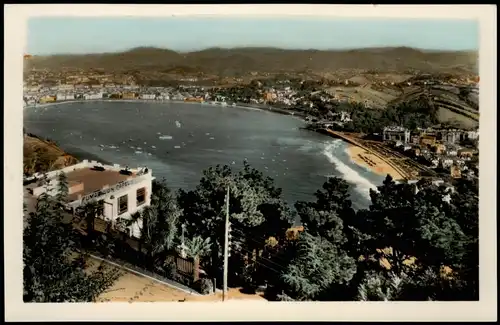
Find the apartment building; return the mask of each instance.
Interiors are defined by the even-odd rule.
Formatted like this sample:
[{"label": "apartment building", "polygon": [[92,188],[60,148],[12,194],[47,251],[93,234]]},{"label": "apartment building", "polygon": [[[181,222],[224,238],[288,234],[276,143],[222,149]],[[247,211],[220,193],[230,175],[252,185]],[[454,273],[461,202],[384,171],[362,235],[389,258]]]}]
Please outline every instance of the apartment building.
[{"label": "apartment building", "polygon": [[56,96],[52,96],[46,95],[44,96],[42,96],[39,100],[40,103],[45,103],[54,102],[56,100]]},{"label": "apartment building", "polygon": [[88,93],[83,95],[84,99],[87,100],[93,100],[102,99],[103,97],[103,93],[101,92],[97,93]]},{"label": "apartment building", "polygon": [[71,84],[62,84],[58,86],[58,90],[62,92],[67,91],[73,91],[75,88],[75,86]]},{"label": "apartment building", "polygon": [[56,101],[73,100],[75,99],[75,95],[72,93],[59,93],[57,94],[56,95]]},{"label": "apartment building", "polygon": [[140,94],[139,98],[143,100],[154,100],[156,97],[156,95],[154,94]]},{"label": "apartment building", "polygon": [[383,130],[383,140],[386,141],[400,141],[404,143],[408,143],[410,140],[410,132],[407,128],[396,126],[392,126],[394,127],[385,127]]},{"label": "apartment building", "polygon": [[125,92],[122,94],[122,98],[125,99],[136,99],[136,93],[132,92]]}]

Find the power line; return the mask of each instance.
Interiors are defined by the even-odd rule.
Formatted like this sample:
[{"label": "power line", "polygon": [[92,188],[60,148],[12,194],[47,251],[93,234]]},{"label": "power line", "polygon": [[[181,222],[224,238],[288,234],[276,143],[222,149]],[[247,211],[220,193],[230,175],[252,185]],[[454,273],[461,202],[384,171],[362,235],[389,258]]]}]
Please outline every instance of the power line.
[{"label": "power line", "polygon": [[[273,253],[275,254],[269,253],[273,259],[274,258],[275,258],[283,262],[287,262],[282,257],[278,256],[278,253]],[[261,245],[263,244],[252,238],[246,237],[240,230],[239,232],[243,235],[239,235],[241,236],[245,239],[249,239]]]},{"label": "power line", "polygon": [[[257,260],[254,261],[254,262],[277,273],[277,274],[281,274],[283,270],[281,271],[279,271],[269,266],[262,263]],[[248,252],[248,253],[252,253],[252,252],[242,247],[239,248],[242,249]]]},{"label": "power line", "polygon": [[[258,256],[259,259],[267,261],[277,266],[283,270],[287,268],[286,267],[271,260],[261,256]],[[252,254],[253,254],[253,252],[245,248],[244,248],[241,244],[239,248],[240,248]],[[241,240],[241,237],[240,238]]]},{"label": "power line", "polygon": [[[248,239],[249,239],[260,245],[264,244],[263,243],[258,241],[255,239],[251,237],[247,237],[247,235],[241,230],[237,229],[233,227],[234,229],[232,230],[237,230],[243,238]],[[271,254],[270,252],[270,255],[274,258],[276,258],[281,261],[286,262],[283,258],[277,255],[279,253]],[[263,238],[265,237],[260,237]]]}]

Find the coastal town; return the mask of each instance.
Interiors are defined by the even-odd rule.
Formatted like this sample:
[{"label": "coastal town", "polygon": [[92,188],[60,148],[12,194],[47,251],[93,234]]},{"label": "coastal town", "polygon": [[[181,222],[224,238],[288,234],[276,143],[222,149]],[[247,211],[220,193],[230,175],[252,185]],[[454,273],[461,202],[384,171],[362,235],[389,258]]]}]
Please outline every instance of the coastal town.
[{"label": "coastal town", "polygon": [[[198,86],[179,80],[177,86],[155,87],[126,83],[86,84],[83,78],[74,83],[47,85],[43,79],[32,80],[25,85],[23,98],[25,109],[43,109],[53,105],[75,102],[93,102],[97,101],[175,103],[182,102],[203,105],[230,106],[232,110],[247,106],[303,119],[303,129],[341,139],[349,144],[348,153],[352,162],[382,176],[389,175],[398,183],[416,184],[422,180],[429,180],[433,184],[453,190],[456,180],[470,180],[477,184],[479,175],[479,132],[477,127],[462,127],[443,125],[411,128],[396,124],[383,125],[369,133],[357,124],[356,108],[373,109],[367,101],[356,103],[341,96],[342,92],[332,93],[320,88],[318,82],[281,80],[254,81],[237,87]],[[104,251],[93,246],[88,247],[93,261],[105,261],[126,271],[126,276],[120,278],[113,288],[123,287],[119,294],[103,293],[98,301],[216,301],[222,299],[263,299],[264,287],[255,288],[254,294],[245,294],[233,288],[226,291],[217,289],[200,264],[200,256],[189,253],[188,243],[182,241],[175,254],[168,258],[175,257],[176,281],[171,281],[167,271],[151,273],[129,258],[141,250],[143,221],[135,216],[155,204],[147,193],[154,193],[155,181],[152,170],[144,166],[134,167],[105,164],[91,159],[78,162],[63,152],[58,167],[47,174],[39,172],[36,167],[40,162],[40,156],[32,155],[25,164],[24,191],[25,210],[24,223],[27,228],[30,214],[36,211],[37,200],[45,193],[56,196],[61,181],[58,177],[62,172],[67,177],[69,197],[64,218],[85,238],[91,234],[106,234],[118,240],[126,238],[128,252],[105,258]],[[25,132],[25,154],[44,142],[60,151],[55,142]],[[286,239],[294,241],[304,230],[304,226],[292,226],[286,232]],[[468,79],[461,84],[477,102],[477,83]],[[95,210],[99,216],[90,221],[88,203],[95,200],[103,204]],[[145,285],[144,275],[148,273],[152,280]]]},{"label": "coastal town", "polygon": [[[289,24],[290,34],[263,28],[275,40],[269,45],[258,41],[256,46],[217,47],[224,33],[208,32],[217,20],[197,24],[183,18],[157,18],[152,29],[151,19],[103,19],[104,24],[84,22],[80,30],[57,19],[40,19],[29,24],[31,44],[23,54],[23,94],[13,92],[23,113],[22,219],[23,227],[22,285],[23,303],[185,302],[272,301],[276,302],[379,301],[479,301],[479,200],[480,84],[477,46],[469,50],[428,50],[407,45],[418,38],[407,36],[391,46],[398,24],[374,37],[383,41],[381,47],[366,47],[367,40],[358,39],[359,48],[348,49],[346,43],[326,32],[322,47],[310,43],[317,37],[301,24]],[[413,33],[429,29],[421,35],[439,36],[424,22]],[[289,35],[301,46],[276,48],[276,44],[286,44]],[[227,21],[227,35],[237,31],[239,24]],[[66,27],[69,38],[58,33],[54,26]],[[184,37],[165,26],[176,25],[183,30]],[[454,37],[440,37],[433,44],[440,44]],[[162,42],[152,42],[159,29]],[[124,32],[123,26],[132,26],[134,33]],[[47,35],[60,35],[52,44]],[[459,32],[454,39],[467,39]],[[332,32],[338,22],[329,22]],[[240,32],[233,35],[248,41]],[[247,30],[258,37],[258,30]],[[175,48],[181,43],[190,48]]]},{"label": "coastal town", "polygon": [[[424,177],[445,180],[462,177],[471,178],[478,178],[478,148],[479,134],[478,127],[463,129],[447,126],[409,129],[396,124],[383,127],[379,131],[366,134],[362,132],[344,132],[345,125],[353,121],[353,111],[341,107],[349,107],[352,101],[342,97],[342,92],[332,93],[319,89],[312,84],[312,89],[304,89],[303,85],[311,81],[293,81],[287,79],[275,81],[256,81],[238,88],[196,86],[189,81],[179,80],[176,87],[151,87],[138,85],[127,79],[124,84],[107,82],[113,75],[89,74],[65,75],[62,79],[68,82],[63,84],[47,85],[46,78],[62,77],[36,71],[25,82],[23,101],[25,106],[32,107],[75,101],[91,101],[95,100],[124,101],[187,102],[227,106],[251,106],[280,113],[293,115],[303,118],[308,124],[306,128],[319,131],[330,130],[330,135],[339,136],[351,144],[351,159],[358,164],[368,168],[379,174],[390,174],[396,179],[415,180]],[[419,75],[415,84],[438,84],[442,87],[452,85],[466,87],[474,101],[478,102],[478,78],[470,77],[443,81]],[[319,106],[331,108],[326,115],[318,116]],[[369,108],[369,104],[365,100],[362,104]]]}]

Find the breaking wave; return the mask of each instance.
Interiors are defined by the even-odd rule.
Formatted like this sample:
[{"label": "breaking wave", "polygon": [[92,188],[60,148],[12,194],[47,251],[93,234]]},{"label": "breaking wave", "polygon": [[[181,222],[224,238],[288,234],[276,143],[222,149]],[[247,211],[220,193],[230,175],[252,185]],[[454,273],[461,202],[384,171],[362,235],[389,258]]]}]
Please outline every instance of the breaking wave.
[{"label": "breaking wave", "polygon": [[335,156],[336,150],[342,143],[342,140],[333,140],[333,142],[327,143],[323,152],[330,162],[335,165],[335,169],[341,174],[343,179],[350,183],[355,185],[355,189],[367,199],[370,199],[369,190],[371,189],[376,190],[376,185],[349,166],[343,162]]}]

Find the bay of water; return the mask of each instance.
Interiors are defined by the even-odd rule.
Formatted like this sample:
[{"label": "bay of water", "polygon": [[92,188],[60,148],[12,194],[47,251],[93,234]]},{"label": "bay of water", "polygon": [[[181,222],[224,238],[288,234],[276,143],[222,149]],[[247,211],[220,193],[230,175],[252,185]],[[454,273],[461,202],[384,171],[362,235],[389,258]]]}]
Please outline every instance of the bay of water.
[{"label": "bay of water", "polygon": [[[277,186],[283,189],[284,198],[291,204],[298,200],[311,200],[315,191],[319,189],[329,176],[340,176],[351,184],[351,197],[355,208],[363,208],[369,204],[369,189],[381,184],[383,178],[351,162],[346,152],[347,144],[342,141],[299,128],[305,123],[294,117],[254,109],[183,103],[107,102],[89,102],[85,103],[70,103],[40,108],[26,108],[24,112],[24,126],[27,131],[54,140],[64,149],[82,159],[93,159],[135,167],[149,167],[157,179],[165,178],[172,189],[193,189],[200,181],[203,170],[211,166],[227,164],[236,169],[241,168],[245,159],[254,167],[273,178]],[[168,137],[162,140],[160,136]]]}]

